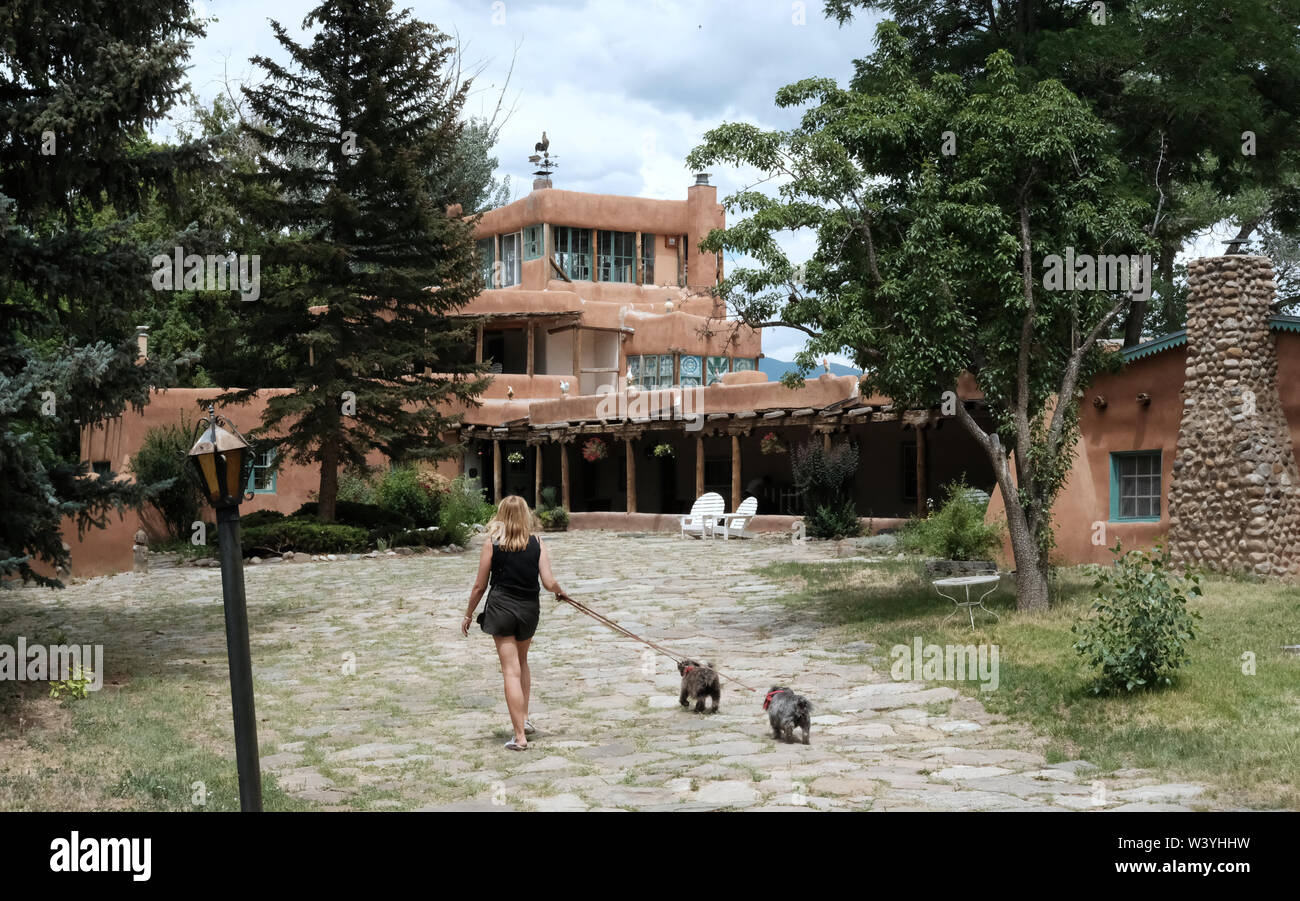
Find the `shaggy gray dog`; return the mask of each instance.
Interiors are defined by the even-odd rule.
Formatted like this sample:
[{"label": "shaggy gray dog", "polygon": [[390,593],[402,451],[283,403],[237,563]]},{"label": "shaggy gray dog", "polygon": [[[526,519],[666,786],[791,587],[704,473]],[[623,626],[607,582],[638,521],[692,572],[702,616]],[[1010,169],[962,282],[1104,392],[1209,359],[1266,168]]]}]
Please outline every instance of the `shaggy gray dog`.
[{"label": "shaggy gray dog", "polygon": [[705,712],[705,698],[712,698],[711,713],[718,713],[721,690],[720,680],[716,671],[706,663],[701,663],[694,660],[686,660],[678,663],[678,669],[682,677],[679,701],[682,707],[689,706],[688,699],[695,699],[694,711],[698,713]]},{"label": "shaggy gray dog", "polygon": [[792,742],[794,730],[797,726],[802,731],[802,744],[809,745],[810,717],[813,708],[810,702],[804,697],[785,687],[775,686],[767,693],[763,707],[768,713],[774,738]]}]

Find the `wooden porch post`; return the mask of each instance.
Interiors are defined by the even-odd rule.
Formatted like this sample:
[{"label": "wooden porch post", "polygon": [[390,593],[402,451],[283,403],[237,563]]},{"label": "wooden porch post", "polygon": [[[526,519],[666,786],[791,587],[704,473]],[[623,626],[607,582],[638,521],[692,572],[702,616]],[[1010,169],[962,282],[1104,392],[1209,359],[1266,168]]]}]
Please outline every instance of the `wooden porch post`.
[{"label": "wooden porch post", "polygon": [[499,503],[501,499],[502,485],[502,463],[501,444],[500,440],[494,439],[493,444],[493,499],[494,503]]},{"label": "wooden porch post", "polygon": [[637,512],[636,505],[636,465],[635,440],[629,436],[625,441],[626,479],[626,491],[627,495],[626,512],[631,513]]},{"label": "wooden porch post", "polygon": [[738,508],[741,502],[741,492],[742,488],[741,471],[740,436],[734,433],[731,437],[732,462],[731,471],[731,507],[732,513]]},{"label": "wooden porch post", "polygon": [[566,512],[572,512],[570,501],[570,484],[569,463],[568,444],[564,443],[559,443],[561,466],[561,503]]},{"label": "wooden porch post", "polygon": [[535,374],[535,327],[531,322],[525,325],[527,354],[526,361],[526,372],[529,377]]},{"label": "wooden porch post", "polygon": [[575,326],[573,330],[572,349],[573,359],[572,366],[575,383],[573,387],[573,392],[576,396],[582,394],[581,375],[581,337],[582,331],[579,327]]},{"label": "wooden porch post", "polygon": [[535,470],[533,507],[535,511],[540,505],[540,493],[542,489],[543,475],[543,445],[540,443],[534,445],[535,451]]},{"label": "wooden porch post", "polygon": [[925,426],[917,426],[916,431],[916,465],[917,487],[917,502],[916,515],[923,518],[927,512],[928,487],[927,482],[926,459],[927,432]]},{"label": "wooden porch post", "polygon": [[696,453],[695,460],[695,497],[697,498],[703,495],[704,491],[704,474],[705,466],[703,436],[697,434],[695,444]]},{"label": "wooden porch post", "polygon": [[828,431],[823,433],[823,451],[829,454],[831,450],[831,435]]},{"label": "wooden porch post", "polygon": [[477,326],[476,337],[475,363],[483,363],[484,328],[482,324]]}]

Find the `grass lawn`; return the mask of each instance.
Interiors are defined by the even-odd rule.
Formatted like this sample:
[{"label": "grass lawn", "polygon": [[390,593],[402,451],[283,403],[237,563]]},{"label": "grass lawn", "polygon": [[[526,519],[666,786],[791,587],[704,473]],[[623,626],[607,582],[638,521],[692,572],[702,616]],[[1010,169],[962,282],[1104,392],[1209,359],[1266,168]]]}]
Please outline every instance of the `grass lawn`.
[{"label": "grass lawn", "polygon": [[[890,647],[922,637],[924,644],[997,644],[1000,656],[1000,683],[996,691],[982,692],[977,682],[952,683],[959,690],[978,697],[988,710],[1030,723],[1049,738],[1048,761],[1086,758],[1107,772],[1134,766],[1213,786],[1224,800],[1246,806],[1300,809],[1300,658],[1283,654],[1281,645],[1300,643],[1300,587],[1210,577],[1203,580],[1204,596],[1189,604],[1202,615],[1188,665],[1180,670],[1173,687],[1120,697],[1097,697],[1090,692],[1091,672],[1072,648],[1071,625],[1091,607],[1093,578],[1085,566],[1060,569],[1053,610],[1045,614],[1018,614],[1010,580],[984,603],[1002,617],[999,623],[977,611],[974,632],[964,612],[940,625],[953,606],[921,578],[919,563],[901,560],[881,563],[777,564],[762,571],[768,576],[788,580],[793,590],[784,602],[816,613],[850,640],[864,639],[876,644],[888,671]],[[1255,675],[1243,674],[1246,652],[1254,653]]]}]

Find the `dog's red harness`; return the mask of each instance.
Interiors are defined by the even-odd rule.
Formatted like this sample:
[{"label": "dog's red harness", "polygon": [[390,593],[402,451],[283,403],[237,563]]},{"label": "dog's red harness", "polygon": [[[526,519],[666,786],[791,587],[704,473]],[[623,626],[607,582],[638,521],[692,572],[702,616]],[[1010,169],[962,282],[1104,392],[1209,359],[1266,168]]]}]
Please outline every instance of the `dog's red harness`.
[{"label": "dog's red harness", "polygon": [[783,693],[787,690],[783,689],[777,689],[767,693],[765,699],[763,706],[764,711],[768,710],[771,701],[774,696],[778,694]]},{"label": "dog's red harness", "polygon": [[691,666],[685,666],[683,669],[683,675],[691,671],[697,667]]}]

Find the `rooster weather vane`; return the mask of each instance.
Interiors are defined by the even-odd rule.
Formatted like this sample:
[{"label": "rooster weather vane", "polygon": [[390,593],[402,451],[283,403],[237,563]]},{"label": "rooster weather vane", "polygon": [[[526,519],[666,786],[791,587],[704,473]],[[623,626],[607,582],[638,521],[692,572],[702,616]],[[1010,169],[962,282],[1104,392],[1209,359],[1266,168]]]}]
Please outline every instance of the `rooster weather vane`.
[{"label": "rooster weather vane", "polygon": [[558,165],[558,156],[549,155],[550,142],[545,131],[543,131],[541,141],[535,144],[535,153],[529,157],[529,161],[538,167],[537,171],[532,173],[536,176],[548,177]]}]

